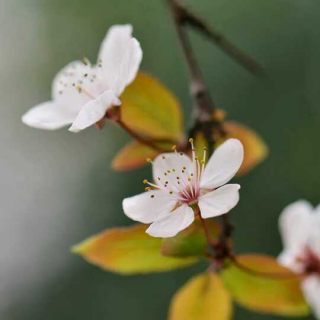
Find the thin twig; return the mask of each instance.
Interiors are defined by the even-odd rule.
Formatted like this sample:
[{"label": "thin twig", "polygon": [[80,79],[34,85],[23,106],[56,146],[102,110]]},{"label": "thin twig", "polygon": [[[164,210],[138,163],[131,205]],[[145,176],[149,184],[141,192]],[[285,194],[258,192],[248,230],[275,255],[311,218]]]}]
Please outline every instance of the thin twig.
[{"label": "thin twig", "polygon": [[236,61],[250,72],[255,75],[263,75],[265,72],[263,66],[261,66],[257,60],[250,56],[232,43],[222,33],[211,26],[208,25],[205,21],[182,5],[176,0],[176,5],[183,14],[184,19],[184,23],[189,25],[195,28],[212,41],[225,53]]},{"label": "thin twig", "polygon": [[184,18],[182,15],[182,13],[174,0],[167,0],[168,5],[170,10],[177,33],[180,44],[183,50],[189,72],[190,78],[190,84],[191,94],[195,100],[196,106],[195,113],[196,111],[196,120],[202,123],[211,121],[214,105],[212,100],[210,96],[193,51],[187,32],[183,27],[184,23]]}]

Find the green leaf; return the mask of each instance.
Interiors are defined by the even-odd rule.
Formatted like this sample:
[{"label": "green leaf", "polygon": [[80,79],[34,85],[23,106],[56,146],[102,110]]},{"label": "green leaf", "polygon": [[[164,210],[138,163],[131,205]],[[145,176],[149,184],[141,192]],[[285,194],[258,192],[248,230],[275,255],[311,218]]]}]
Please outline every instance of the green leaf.
[{"label": "green leaf", "polygon": [[181,109],[179,102],[173,94],[156,79],[149,75],[140,72],[137,76],[133,83],[129,85],[121,96],[122,106],[121,105],[122,120],[129,128],[139,133],[155,139],[159,139],[170,140],[174,143],[178,143],[183,137],[183,129]]},{"label": "green leaf", "polygon": [[86,240],[73,248],[73,252],[79,254],[89,262],[106,270],[122,274],[138,274],[167,271],[188,266],[196,262],[197,258],[185,258],[166,257],[161,254],[161,249],[162,239],[152,237],[145,233],[147,226],[143,225],[135,225],[135,226],[124,228],[114,228],[103,232]]},{"label": "green leaf", "polygon": [[[194,223],[174,237],[168,238],[163,239],[162,246],[162,254],[166,256],[185,257],[198,257],[205,256],[208,248],[207,243],[206,237],[201,224],[201,222],[198,218]],[[220,232],[220,226],[216,221],[207,219],[206,222],[211,235],[212,239],[217,239]]]},{"label": "green leaf", "polygon": [[206,273],[197,276],[193,278],[175,294],[171,303],[169,314],[169,320],[227,320],[231,318],[232,314],[232,304],[229,293],[228,293],[219,277],[216,274]]},{"label": "green leaf", "polygon": [[[304,316],[309,314],[309,308],[304,298],[300,288],[300,282],[299,278],[286,268],[278,264],[275,258],[263,255],[255,255],[243,255],[236,258],[239,264],[245,267],[241,269],[233,263],[232,263],[221,272],[221,276],[226,286],[233,297],[239,304],[249,309],[267,313],[285,316]],[[254,272],[245,271],[245,268],[248,268]]]}]

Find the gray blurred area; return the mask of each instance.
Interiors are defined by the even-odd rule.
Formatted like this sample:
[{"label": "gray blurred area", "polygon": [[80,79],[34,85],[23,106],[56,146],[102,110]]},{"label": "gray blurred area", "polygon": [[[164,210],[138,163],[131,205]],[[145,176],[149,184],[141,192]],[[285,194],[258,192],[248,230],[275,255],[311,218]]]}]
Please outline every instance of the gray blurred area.
[{"label": "gray blurred area", "polygon": [[[116,153],[130,138],[118,128],[108,124],[101,133],[93,128],[75,135],[64,129],[53,132],[40,131],[26,127],[20,121],[21,115],[34,105],[49,98],[52,79],[58,70],[71,61],[85,56],[94,61],[101,41],[109,27],[116,23],[132,23],[135,29],[134,34],[141,42],[144,52],[142,69],[161,79],[180,99],[184,109],[186,125],[190,125],[191,102],[188,95],[188,85],[184,63],[166,10],[161,0],[0,0],[0,125],[1,155],[0,159],[1,193],[0,230],[0,320],[57,320],[120,319],[141,320],[146,319],[165,320],[171,295],[193,275],[205,269],[205,264],[181,271],[145,276],[120,276],[104,272],[70,253],[70,247],[87,237],[110,227],[131,224],[121,211],[121,201],[125,197],[142,191],[142,178],[150,177],[150,167],[127,173],[112,172],[110,163]],[[257,130],[270,146],[271,154],[267,161],[239,181],[242,186],[240,203],[230,214],[236,226],[235,243],[237,252],[263,252],[276,255],[281,248],[277,227],[277,218],[283,207],[296,199],[305,198],[316,204],[320,201],[320,144],[320,0],[190,0],[186,2],[237,44],[265,64],[268,75],[264,80],[253,77],[204,39],[194,34],[192,38],[205,75],[216,103],[228,112],[230,118],[246,124]],[[235,319],[244,320],[277,318],[249,312],[237,307]]]}]

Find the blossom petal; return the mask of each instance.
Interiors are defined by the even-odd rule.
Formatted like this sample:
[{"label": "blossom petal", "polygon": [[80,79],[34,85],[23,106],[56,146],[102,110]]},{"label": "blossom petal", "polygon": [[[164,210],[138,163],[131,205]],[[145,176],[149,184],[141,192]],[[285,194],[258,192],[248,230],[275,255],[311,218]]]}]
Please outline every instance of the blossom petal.
[{"label": "blossom petal", "polygon": [[104,117],[106,112],[111,106],[120,104],[120,102],[115,96],[112,90],[107,90],[101,95],[96,99],[89,101],[81,110],[69,130],[69,131],[78,132],[92,125],[100,120]]},{"label": "blossom petal", "polygon": [[312,222],[312,214],[313,208],[310,203],[304,200],[299,200],[285,207],[281,214],[279,218],[279,227],[283,243],[284,248],[283,252],[279,255],[278,259],[280,263],[288,267],[297,272],[301,272],[301,265],[297,262],[296,258],[304,249],[308,242],[308,240],[313,223]]},{"label": "blossom petal", "polygon": [[132,25],[116,25],[111,27],[101,45],[100,49],[98,62],[101,66],[101,73],[107,86],[115,91],[116,95],[119,96],[122,92],[126,85],[132,82],[136,75],[142,59],[142,51],[139,42],[131,36],[132,32]]},{"label": "blossom petal", "polygon": [[320,319],[320,280],[319,276],[314,275],[316,276],[311,276],[307,277],[307,279],[303,281],[302,285],[302,289],[304,293],[306,299],[312,308],[315,316],[319,319]]},{"label": "blossom petal", "polygon": [[[183,154],[177,153],[163,153],[156,157],[153,162],[153,178],[156,183],[161,184],[168,180],[168,188],[174,191],[178,191],[179,187],[178,186],[178,181],[177,177],[181,177],[183,175],[187,177],[192,173],[192,163],[191,159],[187,156]],[[185,171],[184,175],[182,172],[184,170]],[[159,182],[159,178],[161,179]]]},{"label": "blossom petal", "polygon": [[320,205],[318,205],[313,212],[312,216],[313,220],[310,233],[310,236],[308,240],[308,243],[311,249],[320,257]]},{"label": "blossom petal", "polygon": [[198,205],[201,211],[201,216],[204,218],[209,218],[219,216],[228,212],[238,204],[239,198],[239,193],[240,185],[236,184],[228,184],[204,195],[200,197]]},{"label": "blossom petal", "polygon": [[52,130],[59,129],[63,127],[72,123],[78,114],[70,110],[51,101],[49,101],[40,104],[30,109],[27,113],[22,116],[22,122],[27,125],[36,128],[41,129]]},{"label": "blossom petal", "polygon": [[160,237],[165,238],[172,237],[176,235],[181,231],[188,227],[194,220],[194,213],[192,209],[188,205],[184,204],[173,211],[166,214],[159,219],[152,223],[152,225],[145,231],[150,235],[156,237]]},{"label": "blossom petal", "polygon": [[303,247],[306,245],[308,238],[312,225],[313,208],[310,203],[304,200],[300,200],[291,204],[284,208],[279,218],[279,227],[284,247],[286,249],[290,250]]},{"label": "blossom petal", "polygon": [[236,139],[229,139],[218,147],[214,153],[211,157],[205,169],[201,183],[201,187],[207,189],[213,189],[223,185],[232,179],[232,178],[236,173],[239,169],[243,161],[244,155],[244,151],[242,143]]},{"label": "blossom petal", "polygon": [[123,208],[124,212],[130,219],[144,223],[151,223],[163,215],[169,212],[173,209],[177,202],[171,198],[166,192],[159,190],[155,190],[153,191],[149,191],[123,200]]}]

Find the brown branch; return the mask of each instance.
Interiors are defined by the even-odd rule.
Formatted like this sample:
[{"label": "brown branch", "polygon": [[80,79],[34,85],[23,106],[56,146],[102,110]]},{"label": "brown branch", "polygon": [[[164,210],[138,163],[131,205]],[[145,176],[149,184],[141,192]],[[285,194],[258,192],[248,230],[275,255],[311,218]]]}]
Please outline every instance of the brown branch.
[{"label": "brown branch", "polygon": [[255,75],[262,76],[265,72],[263,66],[260,65],[258,61],[233,44],[221,32],[210,26],[201,18],[183,6],[176,0],[175,0],[175,4],[179,9],[183,18],[183,23],[192,27],[199,31],[204,35],[210,40],[214,42],[222,51],[241,65],[250,72]]},{"label": "brown branch", "polygon": [[184,55],[186,60],[190,78],[190,88],[191,94],[195,101],[196,105],[195,111],[195,115],[196,121],[201,123],[208,122],[212,121],[212,116],[214,105],[212,100],[210,96],[193,51],[188,34],[184,27],[185,20],[184,11],[180,11],[180,6],[173,0],[166,0],[171,13],[172,17],[177,33],[180,44],[183,50]]},{"label": "brown branch", "polygon": [[[213,114],[215,110],[215,106],[211,97],[207,86],[202,75],[193,51],[187,31],[185,27],[187,23],[196,26],[203,31],[204,29],[208,35],[210,32],[206,25],[178,3],[178,0],[166,0],[171,13],[180,44],[183,50],[184,56],[188,67],[190,79],[191,94],[195,102],[194,111],[195,109],[195,122],[194,126],[190,131],[190,135],[193,136],[199,131],[203,132],[204,135],[208,144],[208,150],[209,156],[213,151],[214,142],[213,133],[216,128],[222,137],[224,135],[224,131],[220,122],[216,122],[213,118]],[[219,240],[219,244],[214,246],[216,253],[216,259],[222,259],[230,255],[230,249],[228,243],[230,237],[233,229],[226,215],[223,215],[222,222],[223,229]],[[220,43],[229,43],[220,33],[219,38],[216,33],[212,31],[211,34],[214,35],[216,40],[220,39]],[[236,57],[243,57],[238,53],[241,52],[237,49],[232,52],[237,52]],[[212,243],[207,236],[209,244]],[[246,61],[251,61],[250,59]]]}]

